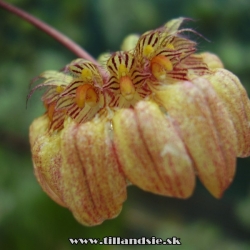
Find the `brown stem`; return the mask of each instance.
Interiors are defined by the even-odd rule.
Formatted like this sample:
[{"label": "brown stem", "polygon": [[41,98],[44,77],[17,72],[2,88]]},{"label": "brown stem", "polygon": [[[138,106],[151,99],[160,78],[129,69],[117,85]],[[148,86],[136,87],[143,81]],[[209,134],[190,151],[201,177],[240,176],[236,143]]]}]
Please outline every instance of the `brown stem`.
[{"label": "brown stem", "polygon": [[81,47],[66,36],[61,33],[47,24],[33,16],[18,8],[10,4],[3,2],[5,1],[0,1],[0,7],[20,17],[35,26],[55,39],[68,49],[74,53],[77,57],[83,58],[90,61],[95,64],[98,64],[98,62],[82,48]]}]

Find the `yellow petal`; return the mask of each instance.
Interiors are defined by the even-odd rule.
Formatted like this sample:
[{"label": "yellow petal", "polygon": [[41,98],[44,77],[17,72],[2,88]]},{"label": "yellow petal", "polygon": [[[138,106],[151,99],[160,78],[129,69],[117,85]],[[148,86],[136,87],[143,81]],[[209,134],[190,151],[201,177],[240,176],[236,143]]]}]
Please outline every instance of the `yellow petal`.
[{"label": "yellow petal", "polygon": [[122,168],[129,181],[134,184],[147,191],[159,194],[184,198],[188,197],[192,194],[195,182],[194,173],[190,159],[180,138],[172,122],[159,108],[155,103],[141,101],[136,105],[135,110],[129,109],[120,110],[115,115],[113,119],[115,148]]},{"label": "yellow petal", "polygon": [[186,18],[181,17],[179,18],[173,19],[169,21],[164,25],[166,28],[166,32],[169,34],[174,33],[179,29],[181,25],[184,21],[186,19],[188,18]]},{"label": "yellow petal", "polygon": [[237,157],[246,157],[250,155],[250,110],[250,103],[246,91],[236,76],[230,72],[224,69],[216,69],[213,74],[207,76],[212,85],[220,98],[224,103],[230,115],[234,125],[237,134],[238,144]]},{"label": "yellow petal", "polygon": [[[208,98],[204,91],[189,82],[184,82],[182,83],[168,86],[165,91],[160,91],[157,95],[162,104],[166,109],[168,113],[178,124],[182,138],[193,160],[200,179],[208,190],[216,197],[221,197],[224,191],[232,181],[235,165],[233,158],[227,158],[230,151],[228,147],[223,144],[226,139],[224,137],[223,126],[230,126],[230,122],[224,122],[223,125],[218,125],[226,116],[219,120],[219,107],[216,107],[218,99],[213,104],[212,110],[210,107],[214,95]],[[220,141],[222,137],[224,141]],[[226,165],[230,162],[230,166]],[[216,114],[211,113],[216,111]]]},{"label": "yellow petal", "polygon": [[211,83],[203,78],[197,78],[192,81],[202,91],[205,98],[211,111],[212,117],[214,123],[214,127],[216,128],[220,144],[221,150],[222,151],[227,169],[226,176],[228,180],[232,180],[234,176],[235,172],[236,159],[237,153],[237,135],[230,115],[223,101],[219,97],[213,88],[211,88]]},{"label": "yellow petal", "polygon": [[32,157],[34,168],[35,174],[39,183],[45,192],[55,201],[62,206],[66,206],[63,200],[63,189],[61,181],[61,159],[60,134],[56,133],[50,135],[47,131],[48,117],[42,116],[33,122],[30,127],[30,141],[31,145]]},{"label": "yellow petal", "polygon": [[110,58],[111,54],[107,52],[108,53],[103,53],[98,56],[97,60],[100,64],[102,67],[106,69],[106,65],[107,67],[106,63],[109,58]]},{"label": "yellow petal", "polygon": [[202,52],[204,53],[197,54],[197,56],[201,56],[201,59],[202,57],[204,63],[206,63],[209,69],[224,68],[224,66],[222,62],[218,56],[214,54],[207,52]]},{"label": "yellow petal", "polygon": [[115,217],[121,212],[122,204],[126,198],[126,183],[125,178],[120,171],[109,135],[109,131],[105,122],[90,122],[78,125],[72,121],[64,129],[62,137],[62,152],[63,156],[62,175],[65,191],[65,201],[75,217],[81,223],[87,225],[96,225],[101,223],[105,220]]},{"label": "yellow petal", "polygon": [[43,115],[33,121],[29,129],[29,139],[31,147],[32,147],[34,143],[38,136],[39,136],[46,133],[48,130],[49,124],[50,122],[47,115]]},{"label": "yellow petal", "polygon": [[122,51],[130,51],[134,49],[139,39],[139,35],[135,34],[132,34],[126,37],[125,38],[122,43],[121,48]]}]

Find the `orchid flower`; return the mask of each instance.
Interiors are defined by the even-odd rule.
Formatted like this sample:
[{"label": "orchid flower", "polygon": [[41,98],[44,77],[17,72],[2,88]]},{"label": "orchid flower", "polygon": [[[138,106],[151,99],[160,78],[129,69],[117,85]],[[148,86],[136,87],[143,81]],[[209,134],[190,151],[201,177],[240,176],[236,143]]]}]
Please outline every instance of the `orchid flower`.
[{"label": "orchid flower", "polygon": [[197,176],[213,197],[220,198],[232,182],[235,174],[236,164],[236,157],[245,157],[250,155],[250,104],[246,91],[236,76],[223,68],[223,64],[217,56],[208,52],[196,54],[198,44],[185,37],[184,33],[192,30],[179,28],[186,18],[177,18],[155,30],[146,32],[140,36],[131,35],[124,39],[121,51],[113,52],[102,65],[83,59],[76,59],[59,72],[49,71],[43,73],[38,77],[44,81],[32,89],[29,96],[38,88],[47,88],[42,98],[46,110],[44,114],[33,122],[30,127],[30,142],[35,173],[38,181],[43,189],[54,201],[71,210],[75,218],[84,225],[97,225],[108,219],[116,217],[120,212],[127,196],[127,186],[133,184],[146,191],[171,197],[188,198],[193,194]]}]

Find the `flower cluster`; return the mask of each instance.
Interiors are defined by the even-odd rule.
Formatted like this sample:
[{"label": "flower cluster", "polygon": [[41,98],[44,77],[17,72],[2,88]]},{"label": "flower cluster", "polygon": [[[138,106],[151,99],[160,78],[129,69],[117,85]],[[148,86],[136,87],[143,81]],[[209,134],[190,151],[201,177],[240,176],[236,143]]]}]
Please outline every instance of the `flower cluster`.
[{"label": "flower cluster", "polygon": [[236,157],[245,157],[250,155],[250,132],[249,128],[250,112],[250,103],[245,90],[236,76],[224,69],[219,57],[209,53],[196,54],[196,43],[185,37],[183,33],[191,29],[179,29],[185,18],[177,18],[155,30],[149,31],[140,36],[132,35],[125,39],[121,51],[110,54],[101,66],[82,59],[74,60],[61,71],[47,71],[38,76],[45,81],[32,89],[30,96],[37,88],[48,87],[42,98],[46,110],[45,114],[34,121],[30,128],[30,140],[35,174],[44,191],[56,202],[70,209],[77,220],[84,225],[95,225],[118,215],[126,198],[126,186],[131,183],[147,191],[162,195],[183,198],[189,197],[193,193],[196,175],[213,196],[219,198],[232,181],[235,173]]}]

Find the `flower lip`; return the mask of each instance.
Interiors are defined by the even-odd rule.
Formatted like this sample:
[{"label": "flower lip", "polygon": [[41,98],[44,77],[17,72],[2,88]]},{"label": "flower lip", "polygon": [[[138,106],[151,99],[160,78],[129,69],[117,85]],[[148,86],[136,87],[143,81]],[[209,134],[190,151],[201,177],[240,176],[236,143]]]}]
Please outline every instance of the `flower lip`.
[{"label": "flower lip", "polygon": [[154,57],[153,57],[151,61],[151,70],[153,75],[156,79],[160,81],[166,79],[166,72],[172,71],[173,70],[173,66],[171,62],[168,58],[161,55],[159,55]]},{"label": "flower lip", "polygon": [[135,89],[133,84],[130,78],[131,77],[126,76],[122,76],[120,79],[120,85],[121,93],[125,98],[127,100],[132,100],[134,96]]},{"label": "flower lip", "polygon": [[89,84],[85,84],[80,86],[76,88],[76,94],[75,101],[79,108],[84,108],[85,104],[85,102],[89,103],[93,105],[97,102],[97,96],[96,92],[95,92],[93,87]]}]

